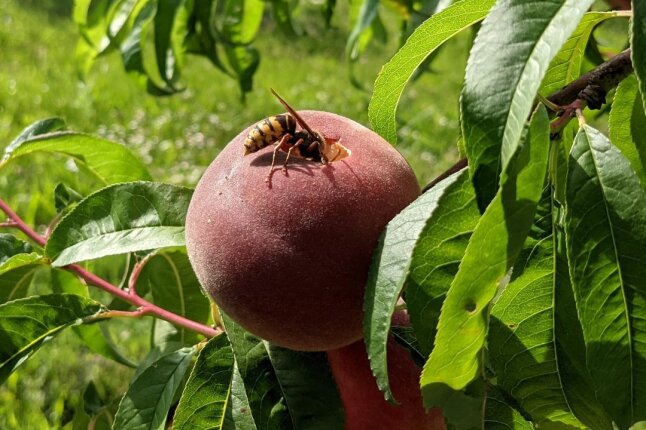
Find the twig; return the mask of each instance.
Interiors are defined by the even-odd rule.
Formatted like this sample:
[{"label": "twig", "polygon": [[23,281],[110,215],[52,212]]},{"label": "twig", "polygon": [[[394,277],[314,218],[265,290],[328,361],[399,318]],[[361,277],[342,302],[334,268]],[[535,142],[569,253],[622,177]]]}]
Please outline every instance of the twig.
[{"label": "twig", "polygon": [[[558,110],[559,118],[551,124],[552,133],[558,133],[569,121],[573,117],[581,113],[586,106],[598,110],[605,101],[605,97],[610,90],[614,88],[633,71],[630,48],[626,50],[570,83],[546,98],[538,97],[550,110]],[[423,192],[428,191],[440,181],[468,165],[467,159],[461,159],[454,165],[434,179],[424,187]],[[578,116],[580,122],[582,114]]]},{"label": "twig", "polygon": [[14,221],[10,220],[11,221],[1,222],[0,224],[0,228],[10,228],[17,227],[17,225]]},{"label": "twig", "polygon": [[39,244],[40,246],[44,246],[46,242],[45,239],[27,225],[1,198],[0,201],[0,209],[8,216],[9,220],[16,224],[13,226],[19,229],[35,242]]},{"label": "twig", "polygon": [[436,184],[454,173],[460,170],[468,165],[468,162],[466,158],[461,159],[457,162],[451,167],[439,175],[423,188],[422,193],[423,193],[434,187]]},{"label": "twig", "polygon": [[[109,311],[105,317],[114,316],[128,316],[133,317],[147,315],[153,315],[171,323],[201,334],[208,338],[217,336],[223,331],[220,329],[215,329],[173,313],[154,304],[133,293],[123,290],[91,272],[76,264],[72,264],[62,267],[65,269],[74,272],[83,280],[133,305],[138,307],[137,311],[124,313],[117,311]],[[0,198],[0,208],[18,228],[35,242],[44,247],[46,242],[45,238],[33,230]]]},{"label": "twig", "polygon": [[152,257],[156,255],[156,252],[152,252],[144,257],[144,258],[135,264],[131,273],[128,283],[128,293],[135,296],[137,295],[136,290],[136,284],[138,280],[140,274],[145,265],[149,262]]},{"label": "twig", "polygon": [[560,118],[552,124],[552,131],[557,131],[564,127],[575,114],[577,109],[582,109],[586,106],[592,109],[599,109],[606,101],[606,96],[609,91],[614,88],[633,71],[630,48],[622,52],[564,87],[546,98],[553,104],[561,107]]}]

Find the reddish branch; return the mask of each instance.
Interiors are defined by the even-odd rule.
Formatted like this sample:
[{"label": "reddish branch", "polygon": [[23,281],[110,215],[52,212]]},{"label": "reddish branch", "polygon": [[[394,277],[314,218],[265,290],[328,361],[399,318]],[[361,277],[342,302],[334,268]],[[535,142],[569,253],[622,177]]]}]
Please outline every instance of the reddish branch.
[{"label": "reddish branch", "polygon": [[[134,286],[144,261],[143,259],[135,268],[131,277],[128,291],[123,290],[102,278],[73,263],[62,268],[74,272],[85,281],[137,307],[137,310],[130,312],[109,311],[102,315],[103,318],[120,316],[137,317],[145,315],[152,315],[179,326],[201,334],[208,338],[213,337],[221,333],[221,329],[217,329],[204,325],[168,311],[152,303],[137,295]],[[42,246],[46,244],[46,239],[30,228],[4,201],[0,198],[0,208],[9,218],[12,224],[35,242]]]}]

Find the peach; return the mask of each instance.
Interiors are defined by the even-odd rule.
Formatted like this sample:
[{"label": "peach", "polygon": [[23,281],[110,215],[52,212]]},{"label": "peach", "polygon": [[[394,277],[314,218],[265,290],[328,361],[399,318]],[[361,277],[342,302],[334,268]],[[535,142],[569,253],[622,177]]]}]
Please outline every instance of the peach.
[{"label": "peach", "polygon": [[[267,183],[273,149],[271,145],[243,158],[243,142],[251,127],[243,131],[228,144],[207,169],[196,187],[186,218],[186,243],[191,262],[201,284],[225,313],[253,334],[282,346],[299,350],[329,350],[350,344],[362,336],[362,301],[372,252],[382,231],[390,219],[419,195],[420,190],[414,174],[405,160],[393,147],[372,131],[349,119],[328,112],[302,111],[301,115],[311,128],[333,139],[337,139],[353,153],[346,158],[323,166],[318,162],[292,158],[285,172],[276,166]],[[279,153],[276,165],[281,167],[286,155]]]},{"label": "peach", "polygon": [[408,351],[391,337],[387,344],[388,370],[390,386],[398,405],[391,404],[386,401],[383,394],[378,388],[370,368],[365,346],[362,340],[342,348],[327,352],[328,362],[339,391],[345,412],[345,430],[446,430],[443,416],[440,410],[435,408],[426,413],[424,409],[419,384],[421,370],[416,366]]}]

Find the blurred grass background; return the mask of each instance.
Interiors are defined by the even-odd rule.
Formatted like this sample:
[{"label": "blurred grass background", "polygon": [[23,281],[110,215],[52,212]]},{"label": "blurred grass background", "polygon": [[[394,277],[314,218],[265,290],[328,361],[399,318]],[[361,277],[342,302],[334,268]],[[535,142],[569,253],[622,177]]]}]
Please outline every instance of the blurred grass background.
[{"label": "blurred grass background", "polygon": [[[263,118],[284,111],[268,90],[272,86],[297,109],[316,109],[334,112],[368,125],[367,112],[371,86],[380,68],[397,49],[396,22],[392,22],[392,36],[386,44],[372,46],[355,69],[366,90],[359,90],[349,83],[344,51],[349,28],[343,10],[337,11],[333,29],[325,30],[318,6],[303,2],[296,21],[308,34],[298,39],[287,39],[267,23],[257,44],[263,54],[253,92],[247,96],[247,104],[241,103],[236,82],[222,74],[201,58],[190,57],[182,79],[188,90],[176,96],[161,98],[151,97],[124,72],[119,57],[113,54],[99,60],[84,83],[77,78],[74,54],[78,33],[71,19],[72,0],[2,0],[0,8],[0,148],[4,148],[22,129],[37,120],[54,116],[64,118],[70,129],[100,135],[127,145],[147,163],[156,180],[192,186],[221,148],[243,128]],[[103,402],[114,403],[125,390],[133,370],[88,352],[72,331],[68,330],[40,350],[0,387],[0,430],[74,427],[69,420],[83,402],[83,393],[92,381]],[[465,34],[440,52],[433,64],[433,73],[426,73],[408,90],[399,110],[401,124],[399,149],[413,166],[421,184],[426,183],[457,160],[458,100],[469,37]],[[97,186],[78,173],[64,157],[30,156],[7,167],[0,176],[0,195],[32,225],[45,226],[54,214],[53,190],[57,183],[63,182],[86,194]],[[142,359],[149,347],[150,319],[110,321],[112,338],[126,356],[136,361]],[[95,425],[99,428],[108,424],[103,416]],[[47,285],[46,275],[34,285]]]}]

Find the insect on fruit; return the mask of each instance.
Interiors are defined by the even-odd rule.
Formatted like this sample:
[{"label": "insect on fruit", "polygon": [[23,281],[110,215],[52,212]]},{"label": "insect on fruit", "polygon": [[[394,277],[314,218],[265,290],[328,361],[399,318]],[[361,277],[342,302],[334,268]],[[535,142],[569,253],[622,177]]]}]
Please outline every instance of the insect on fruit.
[{"label": "insect on fruit", "polygon": [[[281,150],[287,153],[283,168],[286,172],[288,162],[291,156],[320,162],[324,165],[344,158],[351,155],[351,151],[342,145],[339,139],[332,139],[325,137],[322,133],[312,130],[299,114],[271,88],[272,93],[288,111],[287,113],[269,117],[257,123],[246,136],[244,143],[244,156],[255,152],[271,144],[275,145],[272,158],[271,169],[266,181],[268,181],[273,170],[277,151]],[[297,124],[304,130],[296,131]]]}]

